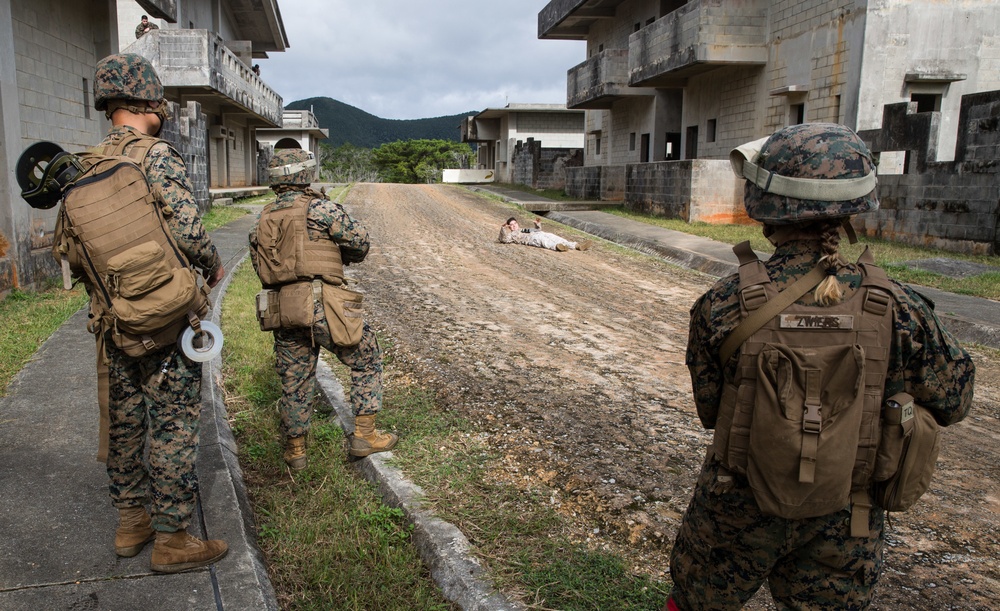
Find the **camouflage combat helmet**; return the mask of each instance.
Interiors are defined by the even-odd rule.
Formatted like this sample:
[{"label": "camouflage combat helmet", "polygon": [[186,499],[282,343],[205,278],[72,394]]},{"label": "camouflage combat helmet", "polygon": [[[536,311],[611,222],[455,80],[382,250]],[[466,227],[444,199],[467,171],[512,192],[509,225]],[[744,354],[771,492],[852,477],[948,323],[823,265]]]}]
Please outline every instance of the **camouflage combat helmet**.
[{"label": "camouflage combat helmet", "polygon": [[97,110],[108,110],[108,103],[113,100],[163,102],[164,98],[164,89],[158,76],[151,63],[139,54],[124,53],[109,56],[101,60],[97,66],[94,79],[94,105]]},{"label": "camouflage combat helmet", "polygon": [[302,149],[277,149],[274,153],[268,165],[269,171],[269,182],[270,186],[285,185],[307,185],[313,182],[316,176],[316,161],[312,154]]},{"label": "camouflage combat helmet", "polygon": [[738,177],[746,179],[744,201],[748,216],[767,225],[785,225],[823,219],[842,218],[878,208],[875,166],[870,152],[862,140],[849,128],[837,124],[811,123],[785,127],[769,137],[739,147],[730,154],[730,161]]}]

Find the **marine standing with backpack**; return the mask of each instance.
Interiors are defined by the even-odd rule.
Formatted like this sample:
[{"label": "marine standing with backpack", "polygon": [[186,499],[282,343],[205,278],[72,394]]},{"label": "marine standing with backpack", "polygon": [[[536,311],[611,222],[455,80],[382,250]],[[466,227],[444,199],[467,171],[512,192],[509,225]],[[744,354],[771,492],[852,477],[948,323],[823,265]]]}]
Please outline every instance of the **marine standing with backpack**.
[{"label": "marine standing with backpack", "polygon": [[[222,540],[200,540],[186,533],[195,505],[198,486],[195,465],[199,440],[202,364],[188,359],[173,341],[142,356],[129,356],[113,339],[114,329],[105,329],[103,341],[109,370],[109,429],[107,465],[112,503],[120,511],[114,546],[118,556],[135,557],[149,541],[155,539],[151,560],[152,571],[175,573],[211,564],[226,555],[228,547]],[[182,158],[167,142],[155,138],[167,118],[163,87],[151,63],[135,53],[108,56],[98,63],[94,79],[95,109],[105,112],[113,126],[96,150],[106,155],[113,153],[132,157],[144,173],[156,206],[187,263],[200,270],[210,288],[219,282],[224,274],[223,264],[201,222]],[[91,283],[87,282],[93,305],[99,300]]]},{"label": "marine standing with backpack", "polygon": [[838,252],[841,230],[853,239],[850,217],[877,208],[874,162],[866,146],[850,129],[833,123],[790,126],[734,152],[734,169],[746,182],[745,205],[749,216],[761,222],[776,251],[765,264],[757,261],[748,245],[736,249],[741,261],[740,273],[720,280],[692,306],[687,358],[698,416],[715,435],[671,552],[672,593],[665,610],[740,609],[766,581],[778,608],[867,609],[882,568],[886,496],[878,494],[893,471],[890,445],[883,438],[895,429],[890,422],[900,402],[910,397],[943,427],[962,420],[970,410],[975,370],[973,361],[935,316],[933,305],[909,287],[887,279],[866,252],[856,265],[843,262]]},{"label": "marine standing with backpack", "polygon": [[397,435],[376,430],[374,421],[383,401],[382,353],[374,331],[361,317],[361,294],[346,288],[344,265],[363,262],[370,248],[368,231],[339,205],[309,187],[316,174],[316,160],[304,149],[278,149],[269,163],[269,181],[277,200],[265,207],[249,235],[251,261],[265,289],[258,296],[257,314],[263,331],[273,331],[276,371],[282,382],[282,395],[279,406],[284,444],[283,460],[293,472],[307,467],[307,442],[315,390],[315,372],[320,349],[326,348],[351,370],[350,400],[355,418],[353,434],[348,437],[348,454],[359,458],[394,448],[398,440]]}]

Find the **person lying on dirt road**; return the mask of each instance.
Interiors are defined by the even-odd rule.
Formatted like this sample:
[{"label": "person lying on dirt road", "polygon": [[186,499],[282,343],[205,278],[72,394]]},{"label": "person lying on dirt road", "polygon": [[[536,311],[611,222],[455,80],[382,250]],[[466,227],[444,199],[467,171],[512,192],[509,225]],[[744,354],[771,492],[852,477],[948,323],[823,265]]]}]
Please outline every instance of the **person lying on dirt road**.
[{"label": "person lying on dirt road", "polygon": [[516,218],[511,217],[500,227],[499,242],[506,244],[514,243],[543,248],[564,252],[570,250],[579,250],[584,251],[589,249],[592,244],[589,240],[578,242],[569,241],[554,234],[541,230],[541,219],[536,217],[534,221],[535,228],[521,228]]}]

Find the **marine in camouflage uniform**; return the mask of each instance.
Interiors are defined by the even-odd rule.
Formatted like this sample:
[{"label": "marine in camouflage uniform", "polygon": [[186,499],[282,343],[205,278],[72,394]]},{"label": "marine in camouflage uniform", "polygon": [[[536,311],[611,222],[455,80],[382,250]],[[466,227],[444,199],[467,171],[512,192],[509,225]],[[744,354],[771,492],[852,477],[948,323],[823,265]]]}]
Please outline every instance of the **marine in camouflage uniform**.
[{"label": "marine in camouflage uniform", "polygon": [[515,218],[511,217],[508,221],[501,226],[498,241],[505,244],[519,244],[538,247],[563,252],[570,250],[588,250],[591,245],[591,241],[574,242],[540,229],[540,221],[535,219],[535,229],[521,229]]},{"label": "marine in camouflage uniform", "polygon": [[[395,435],[374,430],[374,418],[381,408],[383,392],[382,372],[383,368],[382,354],[373,329],[365,321],[360,342],[352,346],[338,346],[333,341],[322,300],[315,299],[312,328],[282,328],[274,330],[275,369],[282,382],[282,395],[279,405],[282,433],[285,440],[285,462],[294,470],[304,469],[307,463],[305,444],[310,425],[316,388],[315,372],[320,349],[326,348],[351,370],[350,400],[355,418],[355,433],[349,438],[351,455],[361,457],[371,453],[392,449],[398,440]],[[277,209],[289,206],[304,193],[310,197],[306,214],[306,226],[309,240],[330,240],[339,247],[341,259],[345,265],[362,262],[367,256],[370,245],[367,230],[347,213],[342,206],[308,187],[315,173],[311,167],[291,174],[272,175],[271,185],[278,199],[270,208]],[[294,164],[313,163],[308,153],[301,149],[277,150],[269,165],[272,172]],[[251,260],[255,270],[260,274],[258,230],[259,220],[249,232]]]},{"label": "marine in camouflage uniform", "polygon": [[148,16],[143,15],[140,22],[135,29],[135,38],[138,39],[142,37],[146,32],[147,34],[147,29],[151,31],[154,30],[159,29],[159,26],[154,23],[148,21]]},{"label": "marine in camouflage uniform", "polygon": [[[850,537],[850,507],[822,517],[792,520],[762,513],[746,478],[727,470],[710,449],[671,554],[671,573],[675,586],[665,608],[685,611],[741,608],[767,579],[772,596],[779,609],[863,609],[869,606],[882,568],[884,544],[884,510],[876,505],[869,514],[868,537]],[[892,341],[884,398],[905,391],[934,414],[939,423],[946,426],[964,419],[971,406],[975,368],[970,357],[936,317],[932,303],[908,287],[893,281],[895,292]],[[815,268],[825,253],[820,243],[837,235],[836,224],[851,215],[878,207],[875,193],[849,201],[802,200],[766,192],[748,180],[744,201],[750,216],[765,223],[765,234],[786,236],[776,240],[776,251],[765,265],[769,277],[780,291]],[[715,429],[725,382],[735,379],[738,354],[721,364],[720,346],[741,320],[737,274],[720,280],[692,306],[687,357],[698,414],[706,429]],[[807,124],[782,129],[765,142],[755,163],[766,173],[803,178],[857,178],[873,171],[870,154],[854,133],[839,125]],[[835,277],[847,298],[861,288],[862,275],[858,265],[835,263]],[[796,303],[820,306],[811,291]],[[827,236],[816,232],[826,224]]]},{"label": "marine in camouflage uniform", "polygon": [[[122,556],[135,556],[155,534],[152,569],[163,572],[178,572],[209,564],[224,556],[228,547],[221,541],[201,541],[186,534],[196,502],[198,486],[195,465],[199,439],[202,364],[189,360],[176,345],[133,358],[115,346],[108,331],[104,342],[109,366],[109,442],[107,462],[110,496],[121,517],[116,537],[116,552]],[[104,110],[114,125],[101,144],[114,144],[126,137],[155,137],[166,117],[162,86],[151,64],[135,53],[109,56],[98,63],[94,81],[95,109]],[[223,276],[222,262],[202,224],[181,157],[166,141],[157,141],[141,163],[152,192],[161,195],[154,204],[159,206],[172,234],[188,261],[214,286]]]}]

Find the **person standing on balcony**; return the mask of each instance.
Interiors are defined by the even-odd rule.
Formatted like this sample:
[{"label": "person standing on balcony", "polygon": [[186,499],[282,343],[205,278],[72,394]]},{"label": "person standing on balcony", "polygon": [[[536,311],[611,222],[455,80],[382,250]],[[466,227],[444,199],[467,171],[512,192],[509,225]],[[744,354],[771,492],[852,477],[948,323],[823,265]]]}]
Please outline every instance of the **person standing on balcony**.
[{"label": "person standing on balcony", "polygon": [[140,24],[137,25],[135,29],[135,34],[136,40],[140,38],[146,33],[159,28],[156,24],[149,22],[147,15],[142,15],[141,18]]}]

